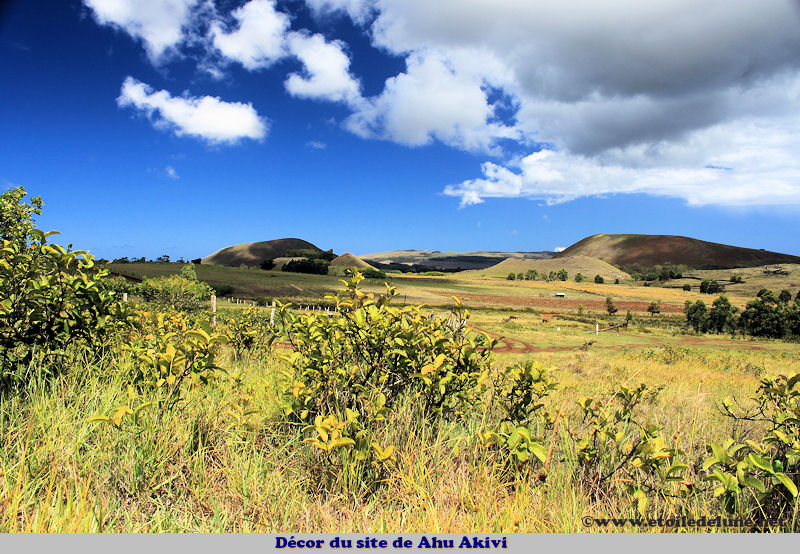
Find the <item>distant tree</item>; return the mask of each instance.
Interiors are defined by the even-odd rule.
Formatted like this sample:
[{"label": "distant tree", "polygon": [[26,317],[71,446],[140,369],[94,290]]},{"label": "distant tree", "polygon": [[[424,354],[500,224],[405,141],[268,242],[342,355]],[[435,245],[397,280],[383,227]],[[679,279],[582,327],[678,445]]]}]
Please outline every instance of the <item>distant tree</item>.
[{"label": "distant tree", "polygon": [[507,277],[507,280],[515,280],[516,276],[514,272],[510,272]]},{"label": "distant tree", "polygon": [[196,265],[197,265],[201,264],[202,260],[201,258],[197,258],[190,261]]},{"label": "distant tree", "polygon": [[659,302],[655,301],[654,301],[648,306],[647,310],[650,314],[651,312],[651,317],[661,312],[661,308]]},{"label": "distant tree", "polygon": [[354,268],[358,271],[366,278],[379,279],[386,279],[386,273],[382,270],[370,267],[365,267],[363,268]]},{"label": "distant tree", "polygon": [[626,322],[629,323],[633,320],[633,317],[630,309],[628,310],[627,311],[626,318]]},{"label": "distant tree", "polygon": [[574,279],[575,279],[576,282],[583,282],[584,278],[582,274],[580,272],[576,274]]},{"label": "distant tree", "polygon": [[162,263],[166,263],[170,262],[170,256],[167,254],[165,254],[155,259],[157,260],[154,261]]},{"label": "distant tree", "polygon": [[538,275],[538,271],[534,269],[528,269],[525,275],[525,279],[528,280],[533,280],[537,279]]},{"label": "distant tree", "polygon": [[186,279],[189,280],[197,281],[198,279],[194,265],[194,264],[190,263],[186,265],[181,269],[180,275]]},{"label": "distant tree", "polygon": [[564,268],[562,268],[557,272],[557,276],[558,280],[563,281],[567,281],[568,277],[568,271]]},{"label": "distant tree", "polygon": [[270,270],[274,268],[275,266],[274,258],[269,258],[261,262],[260,267],[263,270]]},{"label": "distant tree", "polygon": [[710,283],[710,281],[706,279],[701,282],[700,287],[700,293],[706,294],[708,291]]},{"label": "distant tree", "polygon": [[709,283],[707,292],[710,294],[719,294],[725,292],[724,286],[719,283],[715,280],[713,280]]},{"label": "distant tree", "polygon": [[585,309],[583,305],[584,304],[579,304],[577,314],[579,316],[585,316]]},{"label": "distant tree", "polygon": [[611,315],[615,314],[618,310],[613,303],[612,297],[608,296],[606,299],[606,308],[609,315]]},{"label": "distant tree", "polygon": [[711,309],[708,315],[708,322],[709,328],[719,334],[728,330],[733,331],[735,328],[735,315],[737,308],[733,307],[728,299],[725,295],[721,295],[714,301]]},{"label": "distant tree", "polygon": [[615,284],[620,284],[620,280],[621,279],[617,278],[616,277],[614,285]]},{"label": "distant tree", "polygon": [[773,292],[767,291],[770,293],[762,296],[760,299],[749,302],[740,317],[740,327],[747,333],[753,336],[759,336],[775,338],[781,338],[785,335],[786,329],[786,321],[782,316],[780,309],[777,302],[772,302],[773,298],[777,300]]},{"label": "distant tree", "polygon": [[600,284],[604,283],[604,278],[599,274],[594,277],[594,282]]},{"label": "distant tree", "polygon": [[517,273],[516,278],[518,280],[524,280],[524,275],[521,271],[520,273]]},{"label": "distant tree", "polygon": [[689,284],[684,284],[682,288],[685,291],[691,291],[691,285]]},{"label": "distant tree", "polygon": [[693,329],[697,333],[703,331],[707,328],[708,310],[705,304],[702,300],[698,300],[696,303],[686,302],[685,311],[687,322]]},{"label": "distant tree", "polygon": [[791,293],[789,290],[785,289],[780,292],[778,298],[781,303],[787,304],[791,301],[792,297]]},{"label": "distant tree", "polygon": [[772,292],[768,289],[764,288],[761,289],[760,289],[756,295],[757,298],[762,298],[764,295],[769,294]]},{"label": "distant tree", "polygon": [[742,276],[737,274],[733,275],[731,275],[730,279],[729,279],[731,283],[743,283],[744,281]]},{"label": "distant tree", "polygon": [[773,291],[766,289],[762,289],[757,293],[757,298],[766,303],[776,305],[780,302],[778,297]]},{"label": "distant tree", "polygon": [[283,266],[282,270],[286,272],[290,272],[316,274],[327,275],[329,268],[329,262],[324,260],[312,259],[291,260]]}]

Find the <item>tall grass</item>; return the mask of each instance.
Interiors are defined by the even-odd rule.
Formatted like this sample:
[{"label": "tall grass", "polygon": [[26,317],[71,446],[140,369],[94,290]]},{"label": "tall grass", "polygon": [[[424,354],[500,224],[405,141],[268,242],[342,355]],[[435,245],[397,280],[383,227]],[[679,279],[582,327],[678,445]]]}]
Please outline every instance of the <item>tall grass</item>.
[{"label": "tall grass", "polygon": [[[124,377],[127,360],[108,357],[92,364],[76,359],[71,370],[51,380],[33,380],[22,393],[0,397],[0,531],[7,532],[217,532],[290,531],[429,532],[571,532],[581,530],[582,515],[633,517],[636,511],[629,497],[614,485],[601,495],[582,484],[569,433],[585,425],[575,408],[578,397],[608,391],[620,384],[644,382],[665,387],[658,399],[642,408],[642,415],[660,424],[692,461],[704,458],[706,443],[729,436],[744,438],[753,435],[753,425],[735,425],[719,413],[718,404],[726,396],[750,397],[761,371],[793,373],[797,366],[796,356],[762,352],[733,352],[662,348],[637,353],[558,355],[540,355],[541,360],[559,365],[560,389],[547,401],[551,407],[568,406],[566,417],[555,439],[554,460],[544,482],[528,474],[508,476],[496,454],[479,447],[475,433],[497,414],[478,413],[465,420],[430,427],[413,420],[409,407],[398,408],[403,424],[385,431],[385,440],[398,448],[386,477],[371,494],[336,475],[326,481],[318,459],[281,420],[277,398],[282,362],[276,356],[250,357],[235,361],[229,352],[222,363],[228,370],[242,372],[258,411],[253,431],[238,427],[224,411],[238,399],[239,390],[227,381],[189,391],[185,402],[157,425],[145,426],[142,432],[128,432],[88,421],[89,416],[108,413],[128,400]],[[656,516],[680,513],[717,516],[722,509],[708,494],[679,502],[656,500],[650,511]],[[699,468],[693,465],[689,477],[702,484]],[[515,359],[511,355],[499,362],[497,371]]]}]

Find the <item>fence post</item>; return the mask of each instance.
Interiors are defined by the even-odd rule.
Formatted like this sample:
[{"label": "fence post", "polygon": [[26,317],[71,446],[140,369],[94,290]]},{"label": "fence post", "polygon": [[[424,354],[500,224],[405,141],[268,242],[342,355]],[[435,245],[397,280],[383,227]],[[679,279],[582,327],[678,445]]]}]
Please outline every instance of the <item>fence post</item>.
[{"label": "fence post", "polygon": [[128,293],[124,292],[122,295],[122,300],[123,302],[127,302],[128,300]]},{"label": "fence post", "polygon": [[215,295],[211,295],[211,310],[212,314],[211,323],[211,328],[216,327],[216,314],[217,300]]},{"label": "fence post", "polygon": [[596,335],[599,335],[599,323],[596,323]]},{"label": "fence post", "polygon": [[270,328],[274,326],[275,304],[275,300],[273,300],[271,304],[270,324]]}]

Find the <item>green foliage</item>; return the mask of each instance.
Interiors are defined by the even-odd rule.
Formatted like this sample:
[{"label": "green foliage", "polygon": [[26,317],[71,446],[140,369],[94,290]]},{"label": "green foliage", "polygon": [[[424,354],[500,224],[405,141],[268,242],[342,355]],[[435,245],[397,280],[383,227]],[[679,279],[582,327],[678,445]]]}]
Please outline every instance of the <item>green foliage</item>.
[{"label": "green foliage", "polygon": [[327,251],[323,252],[312,249],[291,249],[284,252],[284,257],[304,257],[312,260],[317,259],[327,261],[331,261],[336,258],[336,256],[331,249]]},{"label": "green foliage", "polygon": [[724,286],[719,283],[715,280],[706,280],[701,281],[700,290],[701,293],[714,294],[719,294],[725,292]]},{"label": "green foliage", "polygon": [[526,271],[525,275],[525,279],[528,280],[534,280],[538,279],[539,275],[538,271],[535,269],[530,269]]},{"label": "green foliage", "polygon": [[579,272],[575,275],[575,282],[579,282],[579,283],[584,281],[584,279],[583,275]]},{"label": "green foliage", "polygon": [[611,296],[607,296],[609,297],[606,297],[606,309],[608,314],[611,315],[617,313],[618,309],[614,304]]},{"label": "green foliage", "polygon": [[800,373],[792,377],[780,376],[766,376],[761,380],[754,406],[746,410],[739,405],[735,409],[733,400],[726,400],[723,404],[724,414],[736,421],[758,421],[767,425],[759,441],[747,440],[742,444],[729,437],[721,444],[712,443],[708,447],[711,456],[703,463],[703,470],[707,472],[707,480],[718,483],[713,497],[720,497],[727,512],[748,516],[759,516],[767,518],[796,516],[796,510],[800,469],[800,389],[796,386],[800,380]]},{"label": "green foliage", "polygon": [[189,279],[179,275],[172,275],[158,278],[145,278],[139,286],[140,293],[145,301],[150,302],[162,309],[173,308],[180,311],[192,312],[200,310],[203,306],[203,302],[209,299],[214,289],[204,282]]},{"label": "green foliage", "polygon": [[43,202],[39,196],[31,198],[29,203],[22,202],[28,192],[20,186],[0,195],[0,241],[8,241],[16,243],[22,247],[26,245],[29,239],[34,237],[30,234],[34,228],[34,215],[41,215]]},{"label": "green foliage", "polygon": [[138,290],[137,284],[131,282],[121,276],[106,277],[103,282],[105,289],[116,294],[119,299],[123,293],[131,294],[137,292]]},{"label": "green foliage", "polygon": [[269,325],[270,317],[268,312],[251,307],[240,310],[218,310],[218,322],[222,331],[226,334],[237,358],[241,357],[247,353],[253,352],[259,354],[263,354],[270,351],[273,343],[277,338],[277,330]]},{"label": "green foliage", "polygon": [[682,290],[687,291],[691,291],[691,285],[687,283],[683,285]]},{"label": "green foliage", "polygon": [[83,251],[74,251],[46,241],[54,232],[47,233],[31,228],[25,229],[24,222],[11,233],[12,240],[3,240],[0,254],[0,388],[26,380],[18,374],[39,354],[49,358],[48,371],[57,372],[56,359],[64,355],[69,347],[78,345],[93,349],[98,348],[115,328],[126,321],[127,311],[116,302],[116,295],[105,288],[103,281],[108,272],[105,268],[95,272],[91,255]]},{"label": "green foliage", "polygon": [[516,275],[514,272],[510,272],[507,276],[507,280],[514,280],[516,279]]},{"label": "green foliage", "polygon": [[568,279],[568,272],[566,269],[562,268],[557,272],[556,276],[558,280],[563,281],[567,281]]},{"label": "green foliage", "polygon": [[[315,423],[304,430],[314,432],[311,443],[326,454],[326,464],[344,463],[347,471],[362,474],[378,462],[387,448],[377,443],[380,430],[397,419],[395,409],[406,401],[419,419],[433,424],[444,418],[459,417],[474,408],[490,363],[491,350],[496,343],[482,334],[470,335],[465,323],[469,313],[457,302],[449,318],[427,317],[418,306],[393,307],[391,303],[396,294],[395,288],[387,285],[387,294],[376,297],[362,292],[357,286],[363,277],[358,272],[335,297],[336,311],[334,316],[316,313],[295,315],[281,304],[279,314],[294,353],[285,357],[289,366],[282,410],[290,422]],[[343,458],[328,458],[327,454],[336,449],[354,450]],[[338,438],[351,440],[331,442],[334,429]]]},{"label": "green foliage", "polygon": [[384,271],[370,267],[366,267],[364,268],[352,268],[356,271],[360,271],[365,278],[380,279],[386,279],[386,274]]},{"label": "green foliage", "polygon": [[651,313],[651,317],[655,316],[657,314],[661,313],[661,307],[659,302],[655,301],[652,301],[646,310],[650,313]]},{"label": "green foliage", "polygon": [[699,300],[697,302],[693,303],[689,301],[686,302],[684,308],[684,313],[686,314],[687,324],[697,333],[704,332],[708,326],[708,310],[706,305],[703,301]]},{"label": "green foliage", "polygon": [[288,272],[314,274],[327,275],[329,270],[329,262],[324,260],[312,259],[291,260],[283,266],[282,270]]},{"label": "green foliage", "polygon": [[180,276],[188,280],[196,281],[198,280],[194,264],[190,262],[181,268]]},{"label": "green foliage", "polygon": [[263,270],[272,270],[275,266],[275,262],[273,258],[269,258],[261,262],[260,267]]},{"label": "green foliage", "polygon": [[718,334],[729,331],[732,332],[736,329],[736,322],[735,315],[738,309],[732,306],[726,295],[720,295],[713,303],[708,315],[708,328]]},{"label": "green foliage", "polygon": [[604,279],[601,275],[597,274],[594,278],[594,282],[600,284],[604,283]]}]

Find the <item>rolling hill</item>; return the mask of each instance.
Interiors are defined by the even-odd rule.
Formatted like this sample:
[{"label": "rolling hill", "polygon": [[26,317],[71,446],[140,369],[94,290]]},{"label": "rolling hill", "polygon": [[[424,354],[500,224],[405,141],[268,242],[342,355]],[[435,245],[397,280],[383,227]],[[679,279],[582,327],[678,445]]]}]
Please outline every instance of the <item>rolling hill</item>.
[{"label": "rolling hill", "polygon": [[585,256],[569,256],[565,257],[538,260],[519,258],[509,258],[491,267],[474,272],[474,274],[498,277],[505,277],[510,273],[525,273],[529,270],[533,269],[541,273],[549,274],[552,270],[556,272],[563,268],[569,272],[569,280],[573,280],[576,273],[582,273],[586,280],[591,281],[595,275],[601,275],[605,280],[613,282],[617,278],[621,280],[631,279],[630,275],[601,260]]},{"label": "rolling hill", "polygon": [[331,261],[329,274],[340,275],[344,275],[346,270],[353,267],[364,268],[375,268],[363,260],[361,258],[350,253],[346,253]]},{"label": "rolling hill", "polygon": [[285,257],[286,251],[298,249],[309,249],[321,252],[323,251],[313,244],[304,240],[296,238],[286,238],[267,241],[240,244],[226,247],[202,259],[201,263],[236,267],[243,265],[257,268],[264,260]]},{"label": "rolling hill", "polygon": [[676,265],[682,264],[695,269],[718,269],[757,266],[782,263],[800,263],[800,257],[786,254],[714,243],[682,236],[629,234],[598,234],[584,238],[556,255],[556,259],[578,256],[586,256],[599,259],[618,266],[637,264],[647,268],[668,263]]},{"label": "rolling hill", "polygon": [[434,270],[443,270],[447,271],[473,269],[483,269],[494,265],[509,257],[528,259],[545,259],[553,257],[555,252],[546,251],[534,252],[511,252],[489,251],[459,252],[447,252],[420,250],[396,250],[362,255],[359,257],[383,269],[399,269],[401,265],[411,267],[416,266]]}]

